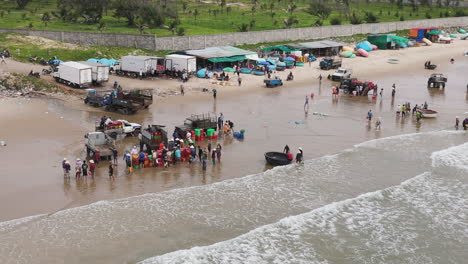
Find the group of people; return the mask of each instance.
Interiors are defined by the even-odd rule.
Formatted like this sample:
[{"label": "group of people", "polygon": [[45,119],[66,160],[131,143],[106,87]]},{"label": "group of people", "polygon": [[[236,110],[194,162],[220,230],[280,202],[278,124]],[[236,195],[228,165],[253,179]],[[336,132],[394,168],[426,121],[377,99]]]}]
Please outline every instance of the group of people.
[{"label": "group of people", "polygon": [[218,130],[220,133],[222,130],[225,135],[233,134],[234,123],[230,120],[226,120],[224,123],[224,117],[222,113],[220,113],[220,115],[217,120]]},{"label": "group of people", "polygon": [[[468,117],[463,120],[462,125],[464,130],[468,130]],[[456,116],[455,125],[455,127],[458,131],[459,125],[459,123],[460,121],[458,116]]]},{"label": "group of people", "polygon": [[398,117],[401,113],[401,117],[405,118],[411,111],[411,115],[416,117],[417,122],[419,122],[422,117],[422,111],[423,109],[427,110],[428,109],[428,105],[427,102],[424,102],[424,103],[420,105],[416,104],[413,108],[411,108],[411,104],[408,102],[407,102],[401,105],[397,105],[397,109],[396,113]]},{"label": "group of people", "polygon": [[[298,163],[303,163],[303,151],[301,147],[299,147],[298,150],[297,154],[296,152],[295,162]],[[290,161],[294,160],[293,159],[293,155],[290,151],[290,149],[288,145],[286,145],[283,150],[283,154],[284,152],[287,156],[287,159]]]},{"label": "group of people", "polygon": [[157,149],[150,149],[144,144],[140,147],[140,151],[135,145],[131,151],[125,151],[123,158],[126,163],[127,169],[127,173],[131,173],[136,164],[137,168],[150,167],[168,167],[172,164],[174,165],[178,163],[188,161],[190,165],[193,162],[199,161],[202,165],[203,170],[206,170],[207,160],[211,157],[212,164],[215,165],[216,161],[221,163],[222,147],[219,143],[213,148],[210,140],[204,148],[200,145],[196,145],[192,139],[192,134],[188,131],[184,139],[179,135],[177,131],[174,131],[173,136],[168,142],[167,146],[162,142]]}]

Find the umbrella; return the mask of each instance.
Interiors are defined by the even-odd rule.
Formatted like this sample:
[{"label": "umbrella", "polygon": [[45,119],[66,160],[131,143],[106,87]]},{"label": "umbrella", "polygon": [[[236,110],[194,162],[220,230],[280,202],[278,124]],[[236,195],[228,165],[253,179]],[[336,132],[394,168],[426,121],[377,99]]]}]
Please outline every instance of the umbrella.
[{"label": "umbrella", "polygon": [[271,59],[267,59],[266,61],[272,65],[275,65],[277,63],[275,61]]},{"label": "umbrella", "polygon": [[260,62],[257,64],[262,65],[269,65],[269,63],[265,61],[261,61],[263,62]]},{"label": "umbrella", "polygon": [[86,61],[90,62],[99,63],[99,60],[97,59],[91,58]]},{"label": "umbrella", "polygon": [[287,65],[283,62],[279,62],[278,61],[277,66],[282,66],[283,67]]},{"label": "umbrella", "polygon": [[288,61],[294,61],[296,60],[292,57],[287,57],[283,60]]},{"label": "umbrella", "polygon": [[223,71],[228,72],[235,72],[235,70],[234,69],[230,67],[227,67],[223,69]]}]

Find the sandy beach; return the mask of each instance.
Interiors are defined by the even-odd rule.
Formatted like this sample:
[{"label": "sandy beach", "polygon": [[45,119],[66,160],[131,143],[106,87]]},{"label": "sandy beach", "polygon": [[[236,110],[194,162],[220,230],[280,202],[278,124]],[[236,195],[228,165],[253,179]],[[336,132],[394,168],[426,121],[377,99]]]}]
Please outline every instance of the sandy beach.
[{"label": "sandy beach", "polygon": [[[0,220],[6,220],[42,213],[49,213],[102,200],[119,198],[211,183],[258,173],[270,168],[264,164],[263,152],[273,149],[280,150],[286,143],[295,148],[302,145],[308,159],[332,153],[366,140],[405,133],[452,128],[455,115],[461,115],[467,111],[466,82],[467,59],[462,54],[468,47],[468,41],[456,40],[451,44],[442,44],[397,50],[380,50],[371,52],[368,58],[343,59],[343,67],[352,69],[355,77],[376,82],[386,91],[383,99],[341,97],[337,100],[331,99],[331,87],[333,83],[325,79],[319,87],[319,74],[325,77],[334,71],[323,71],[318,68],[318,61],[292,70],[295,77],[294,81],[285,83],[283,87],[268,89],[263,86],[263,78],[251,75],[242,75],[242,86],[237,86],[237,77],[227,86],[213,84],[211,80],[192,78],[185,86],[186,96],[179,95],[180,82],[173,80],[136,80],[112,76],[108,86],[117,80],[124,89],[151,88],[160,96],[150,108],[133,116],[110,115],[114,118],[120,118],[143,124],[166,124],[171,134],[174,125],[182,123],[184,119],[194,113],[223,112],[226,118],[234,121],[238,130],[243,128],[247,130],[246,138],[243,142],[229,138],[221,139],[224,148],[223,164],[209,168],[207,172],[202,172],[198,165],[183,164],[165,169],[144,169],[126,177],[122,165],[117,168],[117,180],[112,182],[107,179],[104,165],[99,168],[97,180],[85,182],[62,180],[60,163],[64,156],[71,160],[84,156],[83,134],[94,129],[94,123],[105,111],[84,105],[82,99],[84,92],[66,88],[67,93],[49,98],[0,98],[0,140],[5,140],[8,146],[0,147]],[[407,101],[420,104],[425,101],[437,107],[441,114],[436,120],[425,120],[421,125],[412,120],[394,120],[394,106]],[[426,89],[425,82],[432,71],[423,70],[423,65],[428,59],[439,66],[436,72],[445,72],[449,79],[446,91]],[[8,60],[8,65],[0,65],[0,71],[26,73],[33,69],[39,72],[43,67]],[[367,127],[364,117],[369,107],[384,118],[384,128],[381,132]],[[304,96],[312,92],[317,96],[312,100],[308,116],[303,110]],[[128,138],[117,143],[120,153],[137,142],[135,138]],[[394,102],[389,98],[392,82],[397,84],[397,96]],[[210,92],[201,92],[203,88],[218,90],[218,98],[214,102]],[[289,70],[273,74],[286,79]],[[312,112],[327,113],[331,117],[315,116]],[[399,60],[398,64],[387,63],[390,58]],[[449,64],[450,57],[455,59],[455,64]]]}]

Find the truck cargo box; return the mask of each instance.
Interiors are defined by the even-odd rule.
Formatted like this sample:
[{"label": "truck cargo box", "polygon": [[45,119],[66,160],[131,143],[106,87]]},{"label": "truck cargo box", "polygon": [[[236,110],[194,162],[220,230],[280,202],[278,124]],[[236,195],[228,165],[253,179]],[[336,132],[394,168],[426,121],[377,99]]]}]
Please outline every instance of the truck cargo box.
[{"label": "truck cargo box", "polygon": [[182,55],[176,54],[170,54],[172,55],[167,55],[165,56],[166,62],[166,69],[173,70],[178,70],[182,71],[185,70],[188,72],[196,72],[196,58],[193,56]]},{"label": "truck cargo box", "polygon": [[102,64],[93,62],[85,61],[78,62],[91,67],[92,67],[92,80],[97,83],[101,83],[106,82],[109,80],[109,71],[110,67]]}]

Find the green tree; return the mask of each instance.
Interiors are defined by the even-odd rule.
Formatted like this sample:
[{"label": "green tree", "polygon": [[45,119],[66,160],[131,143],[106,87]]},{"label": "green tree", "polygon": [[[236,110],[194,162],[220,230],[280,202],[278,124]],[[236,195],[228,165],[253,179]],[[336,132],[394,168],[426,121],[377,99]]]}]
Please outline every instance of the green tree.
[{"label": "green tree", "polygon": [[126,19],[127,21],[127,25],[130,26],[135,26],[135,21],[137,17],[139,14],[141,8],[145,8],[147,4],[142,0],[114,0],[113,5],[113,6],[115,10],[114,17],[121,18],[121,17]]},{"label": "green tree", "polygon": [[273,11],[275,7],[275,6],[274,2],[271,2],[269,6],[270,12],[271,13],[273,13]]},{"label": "green tree", "polygon": [[289,16],[289,17],[283,20],[284,25],[286,28],[290,28],[294,25],[299,23],[299,20],[294,16]]},{"label": "green tree", "polygon": [[288,13],[292,14],[297,8],[297,7],[293,2],[290,6],[289,4],[287,9]]},{"label": "green tree", "polygon": [[376,23],[378,19],[376,15],[372,12],[366,12],[365,17],[366,22],[369,23]]},{"label": "green tree", "polygon": [[46,28],[47,26],[47,25],[50,21],[51,17],[50,19],[50,15],[49,12],[45,12],[42,16],[42,18],[41,19],[45,26]]},{"label": "green tree", "polygon": [[176,34],[176,30],[178,29],[178,24],[179,26],[180,22],[178,19],[174,19],[176,20],[172,20],[169,24],[168,27],[170,31],[172,31],[173,34]]},{"label": "green tree", "polygon": [[106,28],[106,23],[102,21],[101,21],[98,23],[97,30],[102,33]]},{"label": "green tree", "polygon": [[32,22],[31,21],[28,25],[28,29],[31,30],[32,30],[34,26]]},{"label": "green tree", "polygon": [[149,28],[148,27],[148,26],[142,18],[138,17],[135,20],[135,25],[137,28],[140,34],[143,34],[145,29]]},{"label": "green tree", "polygon": [[251,7],[251,11],[252,15],[253,16],[256,11],[256,6],[255,5]]},{"label": "green tree", "polygon": [[24,9],[29,3],[30,2],[32,1],[30,0],[16,0],[17,8],[20,9]]},{"label": "green tree", "polygon": [[195,9],[193,13],[193,14],[195,18],[195,22],[197,19],[197,15],[198,17],[199,13],[198,9]]},{"label": "green tree", "polygon": [[183,1],[182,4],[182,8],[184,15],[186,12],[188,7],[188,3],[185,1]]},{"label": "green tree", "polygon": [[359,15],[354,12],[353,12],[351,16],[350,17],[350,23],[355,25],[360,24],[362,24],[362,19]]},{"label": "green tree", "polygon": [[179,27],[178,29],[177,27],[177,32],[176,32],[178,36],[184,36],[185,34],[185,28],[181,27]]},{"label": "green tree", "polygon": [[312,15],[317,17],[318,19],[316,23],[323,24],[324,21],[327,20],[330,15],[332,11],[332,10],[326,1],[327,0],[311,0],[310,4],[308,9],[304,10],[308,13]]},{"label": "green tree", "polygon": [[245,23],[240,24],[242,25],[237,26],[239,32],[248,32],[249,30],[249,25]]}]

